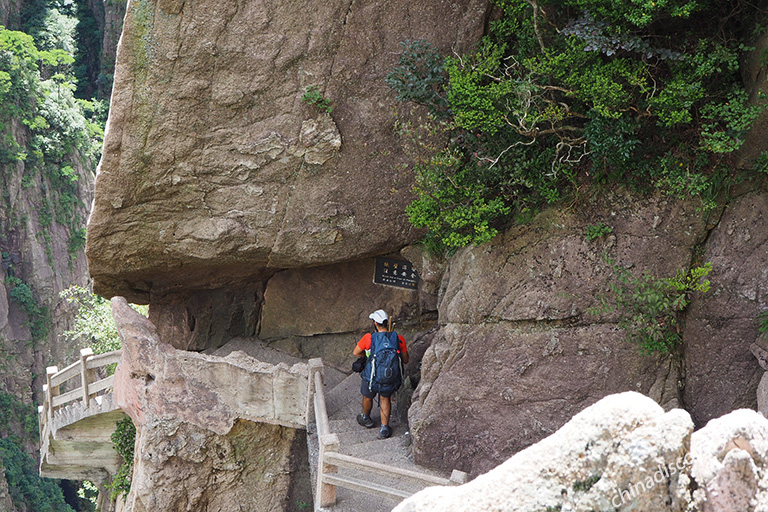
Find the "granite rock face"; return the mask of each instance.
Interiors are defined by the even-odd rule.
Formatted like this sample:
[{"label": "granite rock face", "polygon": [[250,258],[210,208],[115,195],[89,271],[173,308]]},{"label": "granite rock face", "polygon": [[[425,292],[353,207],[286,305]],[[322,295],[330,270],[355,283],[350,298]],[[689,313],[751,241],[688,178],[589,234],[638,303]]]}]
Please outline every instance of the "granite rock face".
[{"label": "granite rock face", "polygon": [[[396,63],[403,39],[426,39],[445,52],[471,47],[483,33],[488,9],[487,0],[452,0],[438,3],[334,1],[311,5],[297,1],[275,5],[257,0],[234,0],[188,3],[169,0],[131,0],[128,6],[117,62],[114,88],[87,249],[95,291],[106,296],[122,295],[135,302],[157,302],[165,295],[191,289],[215,289],[230,284],[263,279],[271,270],[334,263],[397,250],[417,236],[404,214],[412,178],[397,166],[405,160],[395,134],[394,95],[383,79]],[[331,115],[301,99],[308,86],[315,86],[334,106]]]},{"label": "granite rock face", "polygon": [[295,336],[312,336],[320,334],[333,334],[363,331],[371,327],[370,313],[378,309],[385,309],[394,318],[412,318],[418,314],[418,294],[412,290],[380,286],[373,283],[375,259],[369,258],[348,263],[304,269],[290,269],[277,273],[268,281],[261,318],[260,337],[265,340]]},{"label": "granite rock face", "polygon": [[132,488],[123,509],[135,512],[151,512],[155,511],[182,512],[191,510],[206,511],[237,512],[244,510],[292,511],[301,502],[311,502],[311,493],[297,494],[298,481],[295,469],[299,464],[292,460],[296,452],[306,451],[305,438],[294,429],[274,425],[238,420],[227,434],[221,435],[185,422],[168,419],[152,421],[143,425],[137,439],[135,464]]},{"label": "granite rock face", "polygon": [[[604,253],[639,275],[646,270],[657,276],[670,276],[689,265],[692,250],[705,228],[694,208],[658,199],[640,203],[613,198],[614,209],[602,210],[604,217],[592,219],[567,212],[551,211],[539,217],[532,225],[514,228],[485,246],[465,249],[451,260],[445,274],[439,308],[439,329],[422,362],[422,376],[409,414],[416,462],[448,470],[454,468],[477,474],[488,470],[515,453],[554,432],[572,416],[608,394],[632,390],[647,394],[668,408],[679,406],[680,364],[672,357],[647,356],[626,342],[613,314],[591,315],[587,313],[613,278],[613,272],[603,258]],[[584,228],[599,221],[611,225],[613,232],[599,240],[585,241]]]},{"label": "granite rock face", "polygon": [[235,352],[223,357],[178,350],[160,340],[156,330],[150,321],[132,309],[124,298],[116,297],[112,299],[113,311],[123,344],[122,358],[115,375],[117,404],[136,421],[143,424],[155,418],[173,419],[188,422],[222,435],[230,430],[237,418],[298,428],[305,428],[308,386],[308,368],[306,364],[286,365],[272,365],[258,361],[241,352]]},{"label": "granite rock face", "polygon": [[3,478],[0,478],[0,506],[2,510],[9,512],[16,512],[17,509],[13,505],[5,475],[5,468],[1,460],[0,463],[0,474]]},{"label": "granite rock face", "polygon": [[753,410],[741,409],[709,421],[705,427],[693,433],[691,437],[691,456],[693,463],[691,474],[699,487],[693,494],[695,504],[701,512],[764,512],[768,510],[768,473],[765,468],[768,463],[768,420]]},{"label": "granite rock face", "polygon": [[[25,403],[39,402],[47,364],[67,364],[74,344],[59,335],[71,327],[73,309],[59,293],[74,283],[85,287],[88,282],[88,267],[83,249],[77,245],[77,223],[70,220],[87,218],[93,195],[92,162],[72,156],[72,166],[78,179],[71,197],[64,197],[47,173],[22,161],[0,164],[0,352],[3,362],[0,366],[0,391],[8,393]],[[29,309],[11,296],[17,278],[29,289],[40,314],[39,318],[29,318]],[[31,134],[19,121],[10,120],[7,127],[23,148]],[[40,339],[34,340],[29,325],[35,321],[47,327],[36,332]],[[72,205],[70,210],[57,206],[68,202]],[[16,428],[10,422],[6,428]]]},{"label": "granite rock face", "polygon": [[768,509],[768,471],[768,420],[754,411],[738,410],[708,423],[704,428],[693,433],[693,423],[687,411],[676,409],[666,412],[652,400],[638,393],[626,392],[604,398],[575,416],[554,434],[515,455],[498,467],[457,488],[431,487],[400,503],[392,512],[451,512],[543,510],[560,510],[572,512],[587,512],[595,510],[614,510],[620,512],[763,512]]},{"label": "granite rock face", "polygon": [[685,469],[690,462],[689,447],[693,425],[688,414],[680,408],[667,412],[650,399],[633,391],[604,398],[577,415],[552,435],[512,457],[497,468],[458,488],[429,488],[408,499],[395,508],[394,512],[448,511],[477,512],[491,510],[506,512],[525,510],[563,510],[586,512],[593,510],[610,510],[654,512],[667,511],[683,512],[690,501],[688,490],[690,479]]},{"label": "granite rock face", "polygon": [[22,0],[0,0],[0,25],[13,29],[18,26],[20,14]]},{"label": "granite rock face", "polygon": [[758,336],[758,315],[768,308],[768,296],[764,287],[768,276],[768,234],[764,220],[768,214],[768,195],[764,192],[751,192],[734,199],[709,235],[704,250],[703,260],[712,262],[713,270],[709,277],[712,284],[709,293],[694,296],[687,313],[686,328],[684,334],[686,371],[685,404],[698,426],[735,409],[755,406],[755,392],[763,372],[750,350],[750,346]]},{"label": "granite rock face", "polygon": [[126,510],[137,512],[161,510],[168,511],[203,510],[237,511],[245,503],[250,510],[291,510],[303,488],[309,489],[306,474],[306,438],[305,434],[308,381],[307,365],[272,365],[258,361],[237,350],[223,357],[178,350],[162,342],[151,322],[131,308],[122,297],[112,299],[114,315],[123,344],[123,355],[115,375],[115,397],[119,407],[130,416],[137,428],[136,455],[132,486]]}]

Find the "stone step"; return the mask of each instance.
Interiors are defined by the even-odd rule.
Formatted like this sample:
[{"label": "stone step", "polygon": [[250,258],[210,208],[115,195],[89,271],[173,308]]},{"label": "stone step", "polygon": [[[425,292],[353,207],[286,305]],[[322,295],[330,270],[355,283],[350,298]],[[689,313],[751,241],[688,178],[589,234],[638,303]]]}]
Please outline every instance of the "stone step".
[{"label": "stone step", "polygon": [[[346,415],[337,414],[338,417],[329,419],[330,429],[332,433],[340,432],[344,432],[357,429],[362,428],[357,422],[357,417],[360,413],[361,407],[360,403],[353,403],[354,408],[350,407]],[[377,433],[381,425],[380,412],[375,404],[371,414],[375,425],[372,429],[376,429]],[[389,424],[392,428],[397,429],[402,425],[398,417],[391,416]]]},{"label": "stone step", "polygon": [[346,377],[346,378],[334,387],[330,387],[327,376],[326,377],[326,387],[325,391],[326,405],[329,418],[336,418],[338,414],[343,414],[348,411],[350,403],[354,402],[359,409],[361,394],[360,393],[361,379],[359,374],[354,373]]},{"label": "stone step", "polygon": [[350,425],[346,430],[333,431],[339,437],[340,445],[342,449],[345,447],[377,440],[378,438],[379,429],[375,428],[367,429],[359,425],[355,422],[354,426]]},{"label": "stone step", "polygon": [[399,467],[405,467],[401,464],[412,466],[413,464],[409,457],[410,451],[410,437],[397,433],[388,439],[378,440],[378,431],[373,431],[372,439],[360,443],[347,445],[341,444],[341,453],[369,460],[386,464],[390,464],[395,460],[399,464],[391,464]]}]

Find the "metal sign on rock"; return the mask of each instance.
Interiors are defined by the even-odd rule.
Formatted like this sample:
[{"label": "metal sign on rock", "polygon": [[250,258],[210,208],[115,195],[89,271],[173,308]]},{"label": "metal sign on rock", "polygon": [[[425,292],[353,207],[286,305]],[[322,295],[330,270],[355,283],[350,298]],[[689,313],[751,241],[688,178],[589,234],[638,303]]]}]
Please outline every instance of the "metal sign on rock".
[{"label": "metal sign on rock", "polygon": [[406,260],[402,260],[384,257],[377,257],[374,276],[374,283],[384,285],[392,286],[414,290],[417,289],[419,279],[418,272],[411,262]]}]

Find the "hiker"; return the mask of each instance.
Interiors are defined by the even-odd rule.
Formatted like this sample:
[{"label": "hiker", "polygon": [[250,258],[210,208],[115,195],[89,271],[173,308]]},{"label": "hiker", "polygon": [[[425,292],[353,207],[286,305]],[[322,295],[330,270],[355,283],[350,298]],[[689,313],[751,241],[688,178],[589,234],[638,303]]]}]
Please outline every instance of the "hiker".
[{"label": "hiker", "polygon": [[391,396],[402,384],[402,366],[408,362],[409,358],[405,341],[403,337],[394,332],[389,332],[389,318],[385,310],[377,310],[368,316],[374,322],[375,332],[366,334],[361,338],[353,350],[353,354],[358,358],[367,357],[361,375],[362,413],[356,418],[359,424],[367,428],[374,428],[374,422],[370,416],[373,404],[373,400],[378,393],[380,399],[381,427],[379,434],[379,439],[385,439],[391,436],[391,429],[389,423],[391,408]]}]

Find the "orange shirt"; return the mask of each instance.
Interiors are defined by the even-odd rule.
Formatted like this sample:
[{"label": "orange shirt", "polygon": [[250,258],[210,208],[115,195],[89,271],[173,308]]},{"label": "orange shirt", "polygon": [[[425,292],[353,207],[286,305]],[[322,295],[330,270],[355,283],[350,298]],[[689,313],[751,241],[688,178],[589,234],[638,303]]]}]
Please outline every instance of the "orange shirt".
[{"label": "orange shirt", "polygon": [[[371,333],[367,333],[361,338],[357,344],[357,347],[368,355],[371,347]],[[399,342],[398,344],[398,348],[401,354],[406,353],[407,349],[405,341],[403,337],[398,334],[398,338]]]}]

